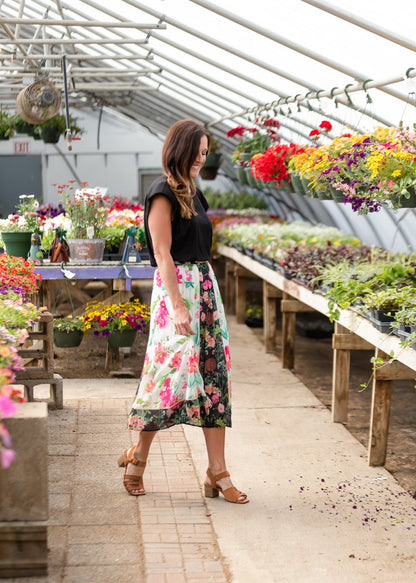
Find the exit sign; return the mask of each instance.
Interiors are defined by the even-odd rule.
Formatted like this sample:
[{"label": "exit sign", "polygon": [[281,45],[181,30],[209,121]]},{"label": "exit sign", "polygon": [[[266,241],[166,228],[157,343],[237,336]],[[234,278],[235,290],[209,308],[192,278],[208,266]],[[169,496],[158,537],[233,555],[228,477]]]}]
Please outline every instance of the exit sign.
[{"label": "exit sign", "polygon": [[29,141],[15,141],[14,144],[14,152],[17,154],[25,154],[29,153]]}]

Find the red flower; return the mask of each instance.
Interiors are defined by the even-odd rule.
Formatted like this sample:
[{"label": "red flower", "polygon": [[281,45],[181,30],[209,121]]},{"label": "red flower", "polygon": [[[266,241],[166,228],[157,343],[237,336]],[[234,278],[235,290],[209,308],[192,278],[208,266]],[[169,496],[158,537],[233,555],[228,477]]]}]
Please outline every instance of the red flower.
[{"label": "red flower", "polygon": [[309,133],[309,137],[319,136],[320,134],[319,130],[318,129],[314,129]]},{"label": "red flower", "polygon": [[332,125],[329,121],[323,120],[319,126],[319,128],[320,128],[326,132],[328,132],[332,130]]},{"label": "red flower", "polygon": [[342,135],[342,137],[349,138],[352,136],[350,133],[346,133]]},{"label": "red flower", "polygon": [[271,118],[267,118],[269,119],[266,119],[262,122],[264,127],[272,127],[279,128],[280,126],[280,124],[278,120]]},{"label": "red flower", "polygon": [[227,137],[233,138],[235,135],[242,136],[244,132],[247,129],[243,126],[237,126],[237,127],[232,129],[227,132]]}]

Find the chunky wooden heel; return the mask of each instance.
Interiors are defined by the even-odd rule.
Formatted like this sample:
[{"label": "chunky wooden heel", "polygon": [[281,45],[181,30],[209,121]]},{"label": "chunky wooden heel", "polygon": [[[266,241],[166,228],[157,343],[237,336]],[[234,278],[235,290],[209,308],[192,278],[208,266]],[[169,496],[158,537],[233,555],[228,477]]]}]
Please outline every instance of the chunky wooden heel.
[{"label": "chunky wooden heel", "polygon": [[205,496],[205,497],[214,498],[219,496],[219,492],[218,489],[213,487],[206,483],[204,484]]},{"label": "chunky wooden heel", "polygon": [[232,486],[224,490],[221,487],[217,482],[222,479],[231,476],[227,471],[221,473],[216,476],[213,475],[208,467],[207,473],[210,483],[209,485],[206,481],[204,485],[205,489],[205,496],[210,498],[217,497],[220,491],[227,502],[239,504],[244,504],[249,502],[247,495]]},{"label": "chunky wooden heel", "polygon": [[125,467],[125,471],[123,479],[123,483],[125,488],[130,495],[136,496],[145,495],[146,493],[144,489],[143,477],[137,475],[131,474],[127,474],[128,463],[131,463],[139,467],[146,467],[146,462],[139,461],[134,455],[135,446],[132,446],[129,450],[125,449],[123,453],[118,459],[118,463],[119,467]]}]

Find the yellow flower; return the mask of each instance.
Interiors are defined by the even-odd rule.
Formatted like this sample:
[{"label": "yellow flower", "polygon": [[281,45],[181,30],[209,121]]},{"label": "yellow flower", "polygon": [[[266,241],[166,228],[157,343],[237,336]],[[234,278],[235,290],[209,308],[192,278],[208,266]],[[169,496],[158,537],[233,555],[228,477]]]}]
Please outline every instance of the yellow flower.
[{"label": "yellow flower", "polygon": [[401,175],[401,171],[398,169],[392,172],[392,177],[399,177]]}]

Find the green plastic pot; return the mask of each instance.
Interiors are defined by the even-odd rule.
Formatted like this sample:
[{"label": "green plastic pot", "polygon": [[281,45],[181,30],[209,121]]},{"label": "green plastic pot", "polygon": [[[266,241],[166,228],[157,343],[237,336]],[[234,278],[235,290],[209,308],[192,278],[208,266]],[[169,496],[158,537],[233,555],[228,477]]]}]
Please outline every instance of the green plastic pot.
[{"label": "green plastic pot", "polygon": [[76,347],[80,345],[83,337],[83,333],[82,330],[73,330],[69,331],[54,329],[53,332],[54,342],[57,347],[63,348]]},{"label": "green plastic pot", "polygon": [[5,250],[6,254],[10,256],[21,257],[25,259],[27,258],[30,250],[31,244],[31,237],[32,233],[29,231],[22,232],[24,231],[6,231],[1,233],[1,235],[5,245]]},{"label": "green plastic pot", "polygon": [[133,328],[128,328],[130,329],[116,331],[112,332],[108,338],[108,344],[111,349],[117,349],[123,347],[131,347],[134,343],[136,337],[137,331]]}]

